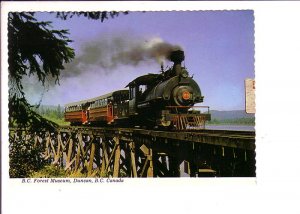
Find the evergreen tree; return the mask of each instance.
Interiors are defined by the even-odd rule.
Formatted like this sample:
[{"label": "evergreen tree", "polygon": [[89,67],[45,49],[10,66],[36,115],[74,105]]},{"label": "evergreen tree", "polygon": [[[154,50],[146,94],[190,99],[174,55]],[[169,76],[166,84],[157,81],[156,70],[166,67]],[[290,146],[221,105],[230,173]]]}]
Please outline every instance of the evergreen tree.
[{"label": "evergreen tree", "polygon": [[[9,80],[9,122],[10,126],[30,126],[41,127],[42,124],[50,127],[56,126],[53,123],[46,121],[35,112],[32,109],[26,98],[23,90],[22,79],[24,76],[37,75],[39,81],[43,86],[49,77],[54,79],[57,85],[59,82],[59,77],[60,73],[64,68],[63,64],[71,61],[75,56],[74,50],[68,46],[71,41],[68,37],[68,30],[56,30],[51,28],[51,22],[40,22],[35,19],[34,13],[24,12],[14,12],[8,14],[8,48]],[[65,20],[74,16],[82,16],[91,19],[104,21],[106,19],[118,16],[118,12],[58,12],[55,17]]]}]

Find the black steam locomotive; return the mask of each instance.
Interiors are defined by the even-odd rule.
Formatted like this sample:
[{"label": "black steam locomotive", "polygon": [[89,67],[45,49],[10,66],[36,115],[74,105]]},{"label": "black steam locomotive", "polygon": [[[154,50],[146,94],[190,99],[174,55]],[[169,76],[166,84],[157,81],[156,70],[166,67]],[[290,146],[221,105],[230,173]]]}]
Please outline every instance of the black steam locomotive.
[{"label": "black steam locomotive", "polygon": [[104,125],[113,124],[118,125],[148,127],[148,128],[159,127],[167,127],[179,130],[205,128],[205,121],[210,120],[209,108],[203,113],[193,104],[203,102],[203,97],[197,83],[190,77],[188,71],[180,64],[184,59],[184,51],[178,50],[170,53],[169,59],[174,63],[173,67],[165,71],[162,69],[161,74],[148,74],[137,78],[128,84],[129,90],[120,90],[101,96],[73,103],[70,103],[65,106],[65,120],[71,122],[71,125],[94,124],[100,124]]}]

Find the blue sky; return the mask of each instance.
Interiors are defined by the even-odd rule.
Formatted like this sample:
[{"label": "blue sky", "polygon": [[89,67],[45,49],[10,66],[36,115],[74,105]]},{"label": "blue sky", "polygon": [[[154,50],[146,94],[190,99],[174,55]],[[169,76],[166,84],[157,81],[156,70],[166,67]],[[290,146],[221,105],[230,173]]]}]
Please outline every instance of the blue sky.
[{"label": "blue sky", "polygon": [[[131,12],[127,15],[122,14],[118,17],[101,22],[80,17],[74,17],[65,21],[55,18],[55,14],[45,13],[36,14],[39,20],[50,20],[54,29],[69,29],[70,37],[73,41],[70,45],[75,49],[77,60],[81,66],[82,72],[78,75],[68,75],[62,78],[59,86],[49,86],[43,97],[42,104],[63,105],[67,103],[97,96],[115,90],[123,88],[133,79],[143,74],[159,72],[160,66],[157,62],[151,61],[140,63],[136,66],[128,65],[119,65],[111,69],[104,69],[93,63],[82,66],[80,61],[86,53],[84,48],[96,46],[100,44],[114,45],[112,39],[117,38],[123,38],[125,42],[146,41],[155,38],[176,45],[180,45],[185,52],[185,65],[190,73],[198,83],[205,97],[203,105],[207,105],[216,110],[233,110],[244,109],[244,79],[249,78],[254,78],[254,20],[253,11],[249,10],[242,11],[209,11],[187,12]],[[37,103],[42,94],[42,88],[33,87],[29,85],[26,89],[28,98],[32,104]],[[72,69],[67,66],[68,71],[62,71],[62,75],[66,73],[72,74]],[[34,83],[34,77],[31,77],[30,83]],[[97,59],[97,56],[85,56]],[[172,64],[166,62],[165,66]]]}]

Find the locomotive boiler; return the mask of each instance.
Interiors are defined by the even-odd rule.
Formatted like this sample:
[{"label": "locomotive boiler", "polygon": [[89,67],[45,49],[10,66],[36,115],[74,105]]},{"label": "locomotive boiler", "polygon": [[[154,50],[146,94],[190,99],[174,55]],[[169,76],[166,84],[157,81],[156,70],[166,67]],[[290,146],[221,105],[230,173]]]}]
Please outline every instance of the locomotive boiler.
[{"label": "locomotive boiler", "polygon": [[167,127],[178,130],[204,128],[206,120],[210,120],[209,107],[206,111],[201,112],[200,106],[193,106],[197,103],[203,102],[203,97],[200,89],[198,85],[189,74],[187,70],[181,64],[185,57],[183,51],[178,50],[170,53],[168,57],[174,64],[172,68],[164,71],[162,66],[160,74],[149,74],[138,77],[125,86],[130,89],[115,91],[105,95],[90,99],[68,104],[65,107],[65,120],[71,122],[71,125],[88,124],[100,124],[105,125],[109,124],[131,126],[137,126],[151,128]]}]

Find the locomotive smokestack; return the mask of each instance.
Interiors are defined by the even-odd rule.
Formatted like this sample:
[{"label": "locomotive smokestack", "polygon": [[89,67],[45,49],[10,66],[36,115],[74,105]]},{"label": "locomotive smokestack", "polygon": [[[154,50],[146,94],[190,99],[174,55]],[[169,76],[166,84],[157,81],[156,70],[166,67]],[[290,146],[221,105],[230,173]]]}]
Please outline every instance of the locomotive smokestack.
[{"label": "locomotive smokestack", "polygon": [[175,50],[177,51],[172,51],[170,54],[169,58],[173,63],[174,61],[173,73],[174,71],[175,75],[180,75],[181,71],[181,63],[184,59],[185,58],[184,53],[184,51],[180,50]]}]

